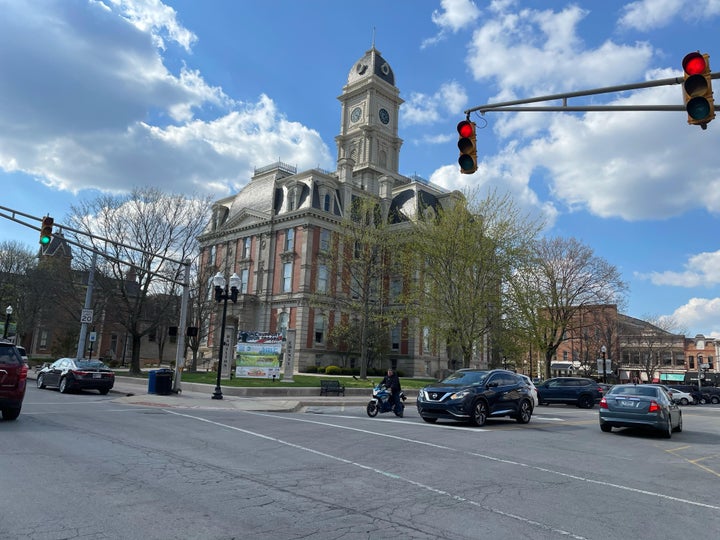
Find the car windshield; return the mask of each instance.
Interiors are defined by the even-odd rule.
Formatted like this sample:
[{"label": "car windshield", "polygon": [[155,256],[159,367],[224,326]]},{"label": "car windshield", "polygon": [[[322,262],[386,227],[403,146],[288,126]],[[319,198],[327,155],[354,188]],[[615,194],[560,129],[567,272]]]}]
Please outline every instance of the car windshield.
[{"label": "car windshield", "polygon": [[459,385],[466,386],[482,384],[487,378],[489,372],[481,371],[458,371],[453,373],[443,380],[442,383],[454,385]]},{"label": "car windshield", "polygon": [[93,369],[104,368],[108,367],[101,361],[95,360],[81,360],[76,362],[77,367],[80,369]]},{"label": "car windshield", "polygon": [[658,388],[639,385],[616,385],[607,393],[609,394],[618,395],[616,394],[625,395],[645,396],[652,397],[657,397],[659,390]]}]

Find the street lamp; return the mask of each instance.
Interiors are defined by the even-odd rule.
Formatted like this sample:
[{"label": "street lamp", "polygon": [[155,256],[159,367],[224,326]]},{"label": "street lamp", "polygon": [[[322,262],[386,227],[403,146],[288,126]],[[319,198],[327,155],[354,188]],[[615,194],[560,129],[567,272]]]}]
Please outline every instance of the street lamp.
[{"label": "street lamp", "polygon": [[215,292],[215,299],[218,303],[223,301],[223,306],[221,326],[219,355],[218,361],[216,387],[211,399],[223,399],[221,387],[221,376],[222,370],[223,352],[225,340],[225,332],[227,305],[228,299],[236,303],[241,282],[241,278],[234,272],[230,278],[229,283],[230,288],[228,292],[227,283],[223,274],[219,272],[213,277],[213,281]]},{"label": "street lamp", "polygon": [[4,339],[8,338],[7,337],[10,320],[10,318],[13,312],[13,310],[12,306],[8,305],[5,311],[6,311],[6,322],[5,320],[3,338]]},{"label": "street lamp", "polygon": [[606,346],[603,345],[601,348],[602,363],[603,369],[603,382],[607,384],[607,374],[606,357],[606,353],[607,351]]}]

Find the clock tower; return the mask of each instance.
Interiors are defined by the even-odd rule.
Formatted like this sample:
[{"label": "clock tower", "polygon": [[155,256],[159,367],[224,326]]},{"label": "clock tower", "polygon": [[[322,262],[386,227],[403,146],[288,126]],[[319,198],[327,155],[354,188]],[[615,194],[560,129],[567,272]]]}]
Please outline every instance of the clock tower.
[{"label": "clock tower", "polygon": [[347,162],[347,158],[351,159],[353,164],[352,181],[358,188],[380,195],[380,177],[397,176],[399,173],[399,157],[402,141],[398,136],[398,112],[403,101],[399,96],[399,90],[395,85],[394,72],[374,45],[353,65],[342,93],[338,98],[342,104],[341,119],[341,132],[336,138],[338,164]]}]

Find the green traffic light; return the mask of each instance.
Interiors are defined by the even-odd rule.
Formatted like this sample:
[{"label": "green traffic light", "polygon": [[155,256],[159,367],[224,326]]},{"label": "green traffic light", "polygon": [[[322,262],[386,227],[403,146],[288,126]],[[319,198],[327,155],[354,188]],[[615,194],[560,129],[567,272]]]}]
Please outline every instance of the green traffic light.
[{"label": "green traffic light", "polygon": [[46,245],[50,243],[51,239],[49,236],[42,236],[40,240],[40,242],[42,245]]}]

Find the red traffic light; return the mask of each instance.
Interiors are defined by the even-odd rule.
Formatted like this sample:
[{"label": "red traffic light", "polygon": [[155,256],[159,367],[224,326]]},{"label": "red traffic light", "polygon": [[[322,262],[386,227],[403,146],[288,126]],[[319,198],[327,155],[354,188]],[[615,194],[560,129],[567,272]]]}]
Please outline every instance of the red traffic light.
[{"label": "red traffic light", "polygon": [[687,54],[683,59],[682,64],[684,73],[683,94],[689,125],[699,125],[705,130],[708,123],[715,118],[714,104],[711,73],[709,62],[709,56],[698,51]]},{"label": "red traffic light", "polygon": [[458,123],[457,130],[459,135],[458,146],[460,153],[458,163],[462,174],[473,174],[477,169],[476,140],[476,131],[475,124],[467,120]]},{"label": "red traffic light", "polygon": [[457,130],[460,136],[460,137],[467,138],[471,137],[474,133],[474,128],[473,124],[469,121],[460,121],[457,126]]},{"label": "red traffic light", "polygon": [[683,60],[682,65],[683,65],[683,69],[687,75],[691,75],[702,74],[707,68],[707,63],[705,59],[701,53],[697,52],[693,52],[686,55]]}]

